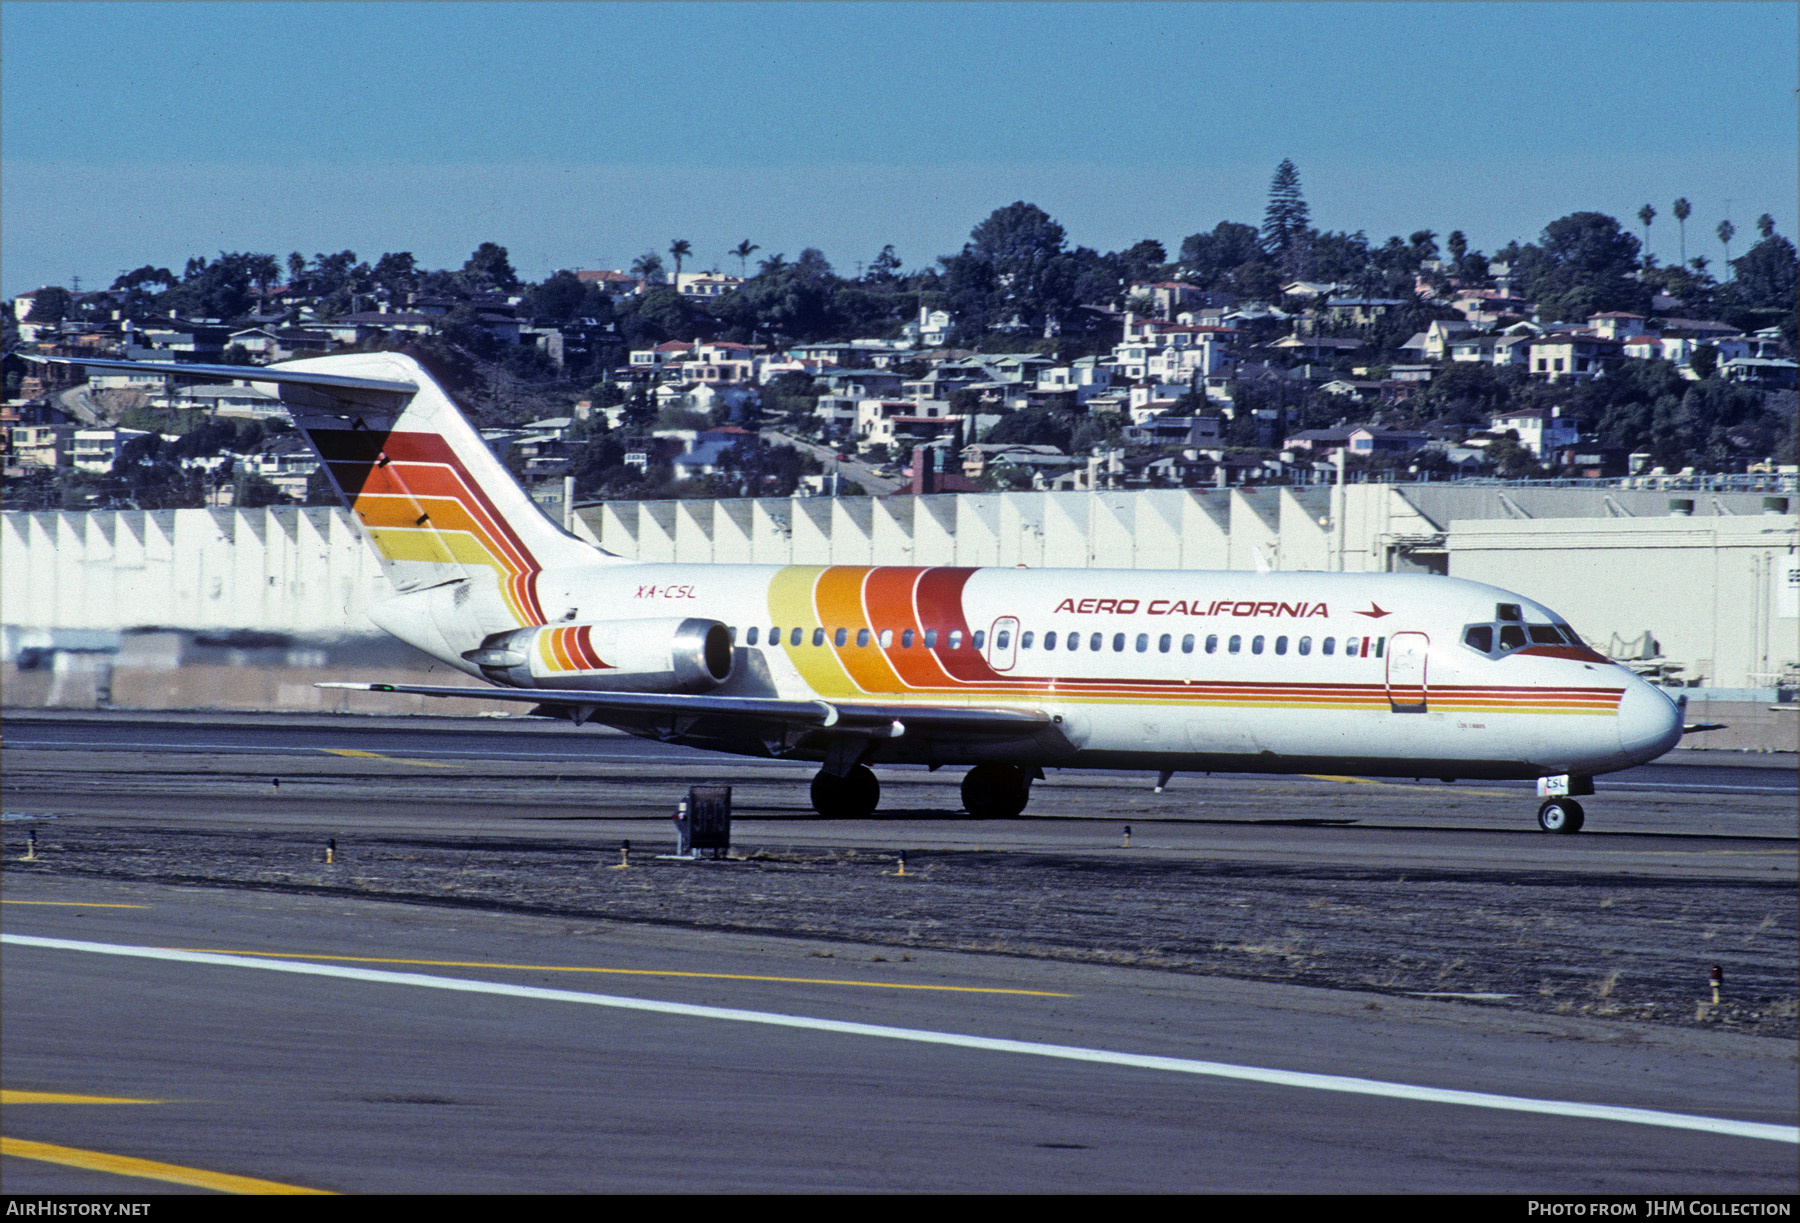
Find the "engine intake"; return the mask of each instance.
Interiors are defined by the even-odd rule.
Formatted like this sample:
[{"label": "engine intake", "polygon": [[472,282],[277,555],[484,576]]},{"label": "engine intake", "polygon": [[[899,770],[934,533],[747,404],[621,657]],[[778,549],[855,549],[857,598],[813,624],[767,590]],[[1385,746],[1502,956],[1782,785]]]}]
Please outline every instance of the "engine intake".
[{"label": "engine intake", "polygon": [[668,693],[702,693],[716,688],[731,677],[734,653],[728,628],[718,621],[694,618],[661,618],[639,620],[547,625],[491,635],[477,648],[463,653],[489,680],[518,687]]}]

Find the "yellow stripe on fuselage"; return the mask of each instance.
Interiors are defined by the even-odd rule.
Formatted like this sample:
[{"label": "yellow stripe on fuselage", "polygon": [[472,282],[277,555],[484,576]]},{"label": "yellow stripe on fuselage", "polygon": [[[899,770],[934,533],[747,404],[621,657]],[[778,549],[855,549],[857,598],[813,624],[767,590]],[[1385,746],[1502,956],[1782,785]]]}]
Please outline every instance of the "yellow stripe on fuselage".
[{"label": "yellow stripe on fuselage", "polygon": [[[777,572],[770,582],[768,596],[771,624],[782,629],[786,655],[811,690],[826,699],[841,699],[858,694],[832,647],[813,647],[811,640],[814,630],[824,627],[814,607],[813,592],[818,575],[826,571],[826,566],[787,566]],[[790,625],[802,628],[802,645],[792,646]]]}]

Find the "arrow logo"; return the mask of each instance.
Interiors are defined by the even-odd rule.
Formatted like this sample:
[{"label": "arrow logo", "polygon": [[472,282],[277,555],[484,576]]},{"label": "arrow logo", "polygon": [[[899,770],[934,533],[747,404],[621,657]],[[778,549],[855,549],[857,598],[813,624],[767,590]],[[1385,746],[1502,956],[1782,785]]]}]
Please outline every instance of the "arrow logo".
[{"label": "arrow logo", "polygon": [[1392,613],[1380,608],[1378,604],[1371,601],[1371,610],[1359,611],[1355,613],[1377,619],[1387,616]]}]

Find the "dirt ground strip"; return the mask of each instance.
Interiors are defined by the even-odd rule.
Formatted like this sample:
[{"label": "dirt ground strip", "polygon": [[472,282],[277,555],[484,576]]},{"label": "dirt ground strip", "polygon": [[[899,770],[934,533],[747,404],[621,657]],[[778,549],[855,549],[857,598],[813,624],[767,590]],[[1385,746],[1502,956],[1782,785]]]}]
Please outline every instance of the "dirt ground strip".
[{"label": "dirt ground strip", "polygon": [[[1799,1034],[1800,916],[1791,882],[1462,869],[1365,869],[1236,861],[1101,858],[1040,852],[922,851],[908,855],[904,878],[887,849],[753,849],[728,862],[662,860],[641,852],[621,871],[617,849],[598,851],[591,840],[362,836],[325,866],[318,838],[247,832],[127,828],[85,821],[41,826],[38,862],[5,861],[5,872],[314,893],[805,937],[887,949],[938,948],[1087,961],[1398,995],[1466,996],[1471,1004],[1726,1029],[1791,1040]],[[1723,1000],[1712,1006],[1707,976],[1716,964],[1725,974]]]}]

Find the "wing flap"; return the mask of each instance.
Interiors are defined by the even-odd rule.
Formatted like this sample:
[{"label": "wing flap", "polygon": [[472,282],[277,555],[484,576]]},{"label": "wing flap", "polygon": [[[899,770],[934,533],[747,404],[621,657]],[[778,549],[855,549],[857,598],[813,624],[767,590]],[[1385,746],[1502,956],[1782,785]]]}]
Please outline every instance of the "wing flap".
[{"label": "wing flap", "polygon": [[561,689],[489,688],[361,682],[323,682],[318,688],[394,693],[451,698],[494,699],[579,709],[585,718],[609,714],[741,718],[749,722],[780,723],[851,732],[902,723],[903,733],[1024,736],[1051,724],[1054,718],[1040,710],[863,703],[838,704],[821,700],[588,691]]}]

